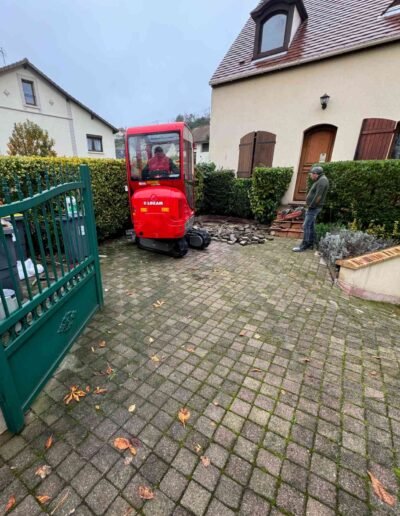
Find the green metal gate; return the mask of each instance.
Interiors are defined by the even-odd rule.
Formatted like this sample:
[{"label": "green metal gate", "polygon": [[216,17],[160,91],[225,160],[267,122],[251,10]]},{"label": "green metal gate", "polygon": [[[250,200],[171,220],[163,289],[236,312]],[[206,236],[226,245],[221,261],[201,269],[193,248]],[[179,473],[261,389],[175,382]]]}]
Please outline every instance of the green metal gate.
[{"label": "green metal gate", "polygon": [[3,203],[0,208],[0,405],[9,430],[18,433],[24,426],[24,414],[59,364],[76,338],[99,307],[103,306],[103,298],[89,168],[85,165],[76,168],[44,172],[34,177],[3,179],[0,185],[0,197]]}]

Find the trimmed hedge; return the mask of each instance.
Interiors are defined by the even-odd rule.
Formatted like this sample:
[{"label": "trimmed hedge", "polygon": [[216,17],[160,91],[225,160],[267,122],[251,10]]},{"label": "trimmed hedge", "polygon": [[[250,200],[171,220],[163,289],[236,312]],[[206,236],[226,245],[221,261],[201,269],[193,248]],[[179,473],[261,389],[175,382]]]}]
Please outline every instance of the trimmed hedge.
[{"label": "trimmed hedge", "polygon": [[341,223],[355,223],[358,229],[364,230],[376,226],[384,227],[383,234],[392,235],[395,228],[396,221],[400,221],[400,160],[388,160],[384,161],[361,161],[333,162],[324,164],[324,170],[330,182],[330,189],[328,193],[327,201],[320,220]]},{"label": "trimmed hedge", "polygon": [[202,211],[208,214],[230,215],[232,194],[234,181],[235,181],[234,172],[229,170],[223,170],[219,171],[209,172],[204,173],[203,197]]},{"label": "trimmed hedge", "polygon": [[275,218],[277,210],[281,204],[281,200],[288,188],[293,174],[293,168],[274,168],[254,168],[252,179],[252,184],[249,195],[251,208],[256,220],[261,223],[269,223]]},{"label": "trimmed hedge", "polygon": [[251,208],[249,196],[252,184],[252,179],[239,178],[234,180],[232,188],[230,203],[230,214],[237,217],[244,218],[253,218],[253,213]]},{"label": "trimmed hedge", "polygon": [[98,237],[102,239],[120,234],[129,222],[129,216],[128,197],[125,191],[126,179],[125,161],[114,159],[70,158],[10,157],[6,156],[0,156],[0,178],[11,178],[16,174],[23,182],[27,177],[34,178],[48,170],[58,173],[63,168],[67,166],[77,167],[81,164],[88,164],[90,168],[92,184],[94,205]]}]

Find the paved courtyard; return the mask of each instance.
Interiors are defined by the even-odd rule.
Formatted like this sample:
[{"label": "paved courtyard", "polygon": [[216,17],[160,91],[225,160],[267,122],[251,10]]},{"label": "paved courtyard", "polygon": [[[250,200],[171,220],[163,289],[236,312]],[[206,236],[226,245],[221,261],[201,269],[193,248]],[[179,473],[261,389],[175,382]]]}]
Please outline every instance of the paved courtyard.
[{"label": "paved courtyard", "polygon": [[[400,309],[350,298],[333,285],[328,272],[313,253],[292,254],[293,241],[279,240],[256,246],[244,247],[213,243],[206,252],[191,251],[180,260],[141,251],[124,239],[102,245],[102,265],[106,307],[93,319],[35,403],[20,436],[0,435],[0,514],[4,514],[8,500],[15,495],[11,515],[32,516],[45,512],[58,515],[216,515],[369,515],[399,514],[399,509],[381,502],[372,491],[369,470],[397,500],[400,451]],[[87,395],[65,406],[63,399],[73,384],[79,386]],[[116,438],[127,438],[133,450],[119,450],[114,443]],[[184,426],[177,416],[182,407],[191,413]],[[49,465],[42,480],[36,470]],[[143,494],[154,492],[154,499],[144,500]],[[40,505],[37,496],[51,497]]]}]

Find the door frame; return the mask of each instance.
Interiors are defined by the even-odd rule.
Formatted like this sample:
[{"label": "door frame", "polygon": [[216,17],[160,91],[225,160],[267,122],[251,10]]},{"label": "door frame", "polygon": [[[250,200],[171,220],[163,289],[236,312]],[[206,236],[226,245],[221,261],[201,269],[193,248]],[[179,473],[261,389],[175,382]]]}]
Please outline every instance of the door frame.
[{"label": "door frame", "polygon": [[297,191],[300,181],[300,173],[302,169],[307,149],[306,145],[307,138],[311,136],[315,133],[328,130],[332,132],[333,136],[330,147],[328,150],[326,162],[330,162],[332,155],[334,146],[336,139],[338,127],[332,124],[318,124],[308,128],[303,132],[302,147],[297,173],[296,181],[293,196],[293,200],[298,202],[305,201],[302,199],[297,199]]}]

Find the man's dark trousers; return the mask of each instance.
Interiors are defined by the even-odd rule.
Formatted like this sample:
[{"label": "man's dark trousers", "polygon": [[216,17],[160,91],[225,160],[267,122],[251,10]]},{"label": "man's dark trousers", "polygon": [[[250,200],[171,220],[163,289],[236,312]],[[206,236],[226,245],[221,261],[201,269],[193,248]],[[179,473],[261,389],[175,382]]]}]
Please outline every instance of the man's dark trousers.
[{"label": "man's dark trousers", "polygon": [[315,229],[316,219],[319,213],[321,212],[322,208],[314,208],[312,209],[308,209],[305,219],[303,227],[304,232],[303,241],[301,245],[304,248],[312,247],[314,245],[316,238],[316,234]]}]

